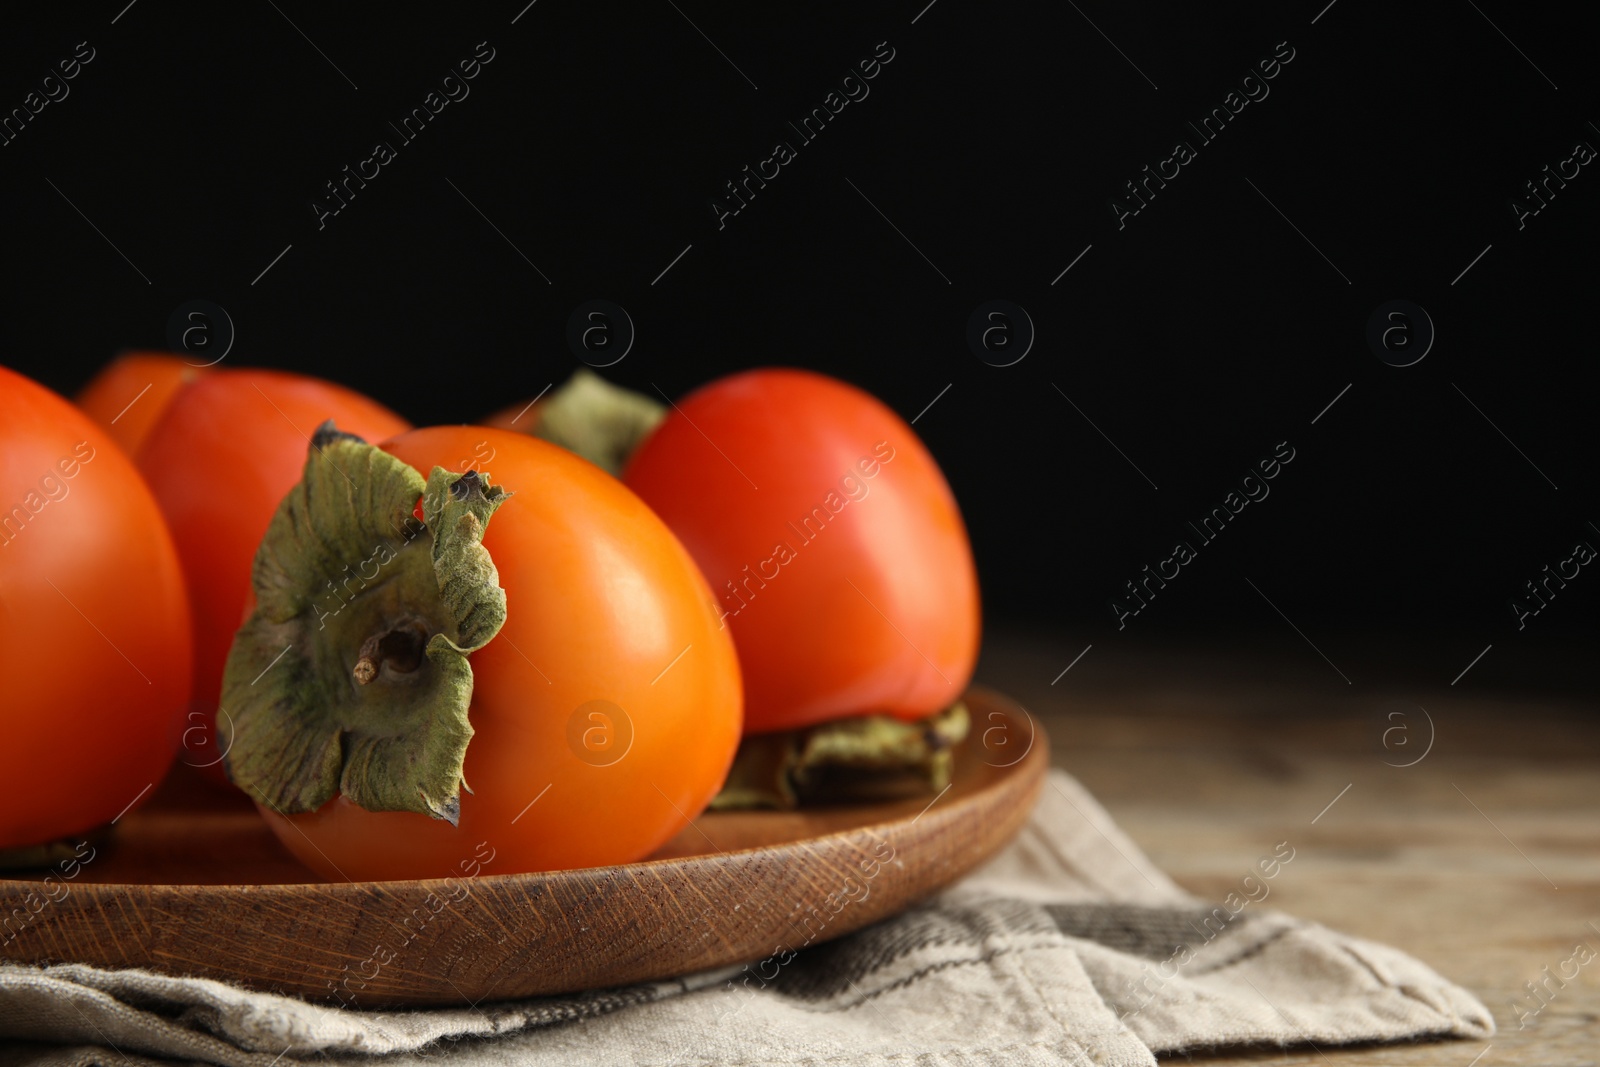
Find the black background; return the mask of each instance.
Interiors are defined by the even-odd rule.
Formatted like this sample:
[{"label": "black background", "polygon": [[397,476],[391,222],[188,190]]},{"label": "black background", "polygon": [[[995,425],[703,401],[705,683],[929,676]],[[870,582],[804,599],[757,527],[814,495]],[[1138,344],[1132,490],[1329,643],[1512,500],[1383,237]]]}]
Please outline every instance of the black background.
[{"label": "black background", "polygon": [[[10,110],[83,40],[96,57],[0,154],[5,211],[5,363],[69,394],[118,349],[164,347],[172,310],[194,298],[222,305],[238,330],[227,364],[289,367],[353,384],[419,423],[468,421],[536,394],[577,366],[563,333],[578,303],[604,297],[628,309],[639,338],[611,380],[676,396],[735,368],[790,363],[839,375],[878,395],[915,425],[945,469],[969,520],[991,622],[1065,632],[1063,664],[1085,641],[1198,640],[1229,628],[1274,634],[1263,650],[1304,657],[1307,676],[1342,688],[1284,621],[1357,677],[1367,655],[1418,656],[1414,671],[1442,685],[1489,643],[1472,683],[1566,679],[1592,688],[1597,568],[1587,568],[1520,632],[1508,603],[1523,583],[1600,536],[1595,494],[1593,263],[1600,175],[1591,163],[1520,230],[1510,199],[1581,140],[1598,147],[1593,24],[1572,7],[1461,3],[1401,11],[1369,0],[1243,5],[979,5],[963,0],[877,5],[525,2],[398,8],[109,2],[61,9],[45,27],[9,24],[0,44],[0,108]],[[1107,602],[1283,440],[1296,460],[1123,631]],[[1424,361],[1401,369],[1382,363],[1364,340],[1369,314],[1396,297],[1424,306],[1438,333]],[[968,314],[996,297],[1026,307],[1038,337],[1021,363],[995,368],[967,347]],[[788,130],[882,41],[895,56],[811,145]],[[1295,56],[1213,143],[1186,131],[1282,42]],[[495,59],[407,146],[389,129],[485,40]],[[1121,230],[1108,201],[1183,137],[1199,155]],[[784,139],[799,156],[720,230],[710,200]],[[310,203],[383,140],[398,156],[321,230]]]}]

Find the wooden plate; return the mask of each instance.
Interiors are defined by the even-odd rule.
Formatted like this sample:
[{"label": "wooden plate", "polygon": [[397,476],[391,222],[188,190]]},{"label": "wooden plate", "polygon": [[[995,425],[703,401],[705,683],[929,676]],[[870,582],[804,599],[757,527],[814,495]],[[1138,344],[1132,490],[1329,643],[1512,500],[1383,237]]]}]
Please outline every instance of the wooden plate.
[{"label": "wooden plate", "polygon": [[793,813],[706,813],[648,861],[611,867],[448,880],[307,884],[308,873],[282,849],[242,796],[223,798],[176,779],[125,819],[71,879],[41,886],[44,873],[0,880],[0,957],[28,963],[69,962],[206,977],[363,1008],[451,1004],[571,992],[663,978],[746,961],[834,938],[900,911],[963,875],[1001,848],[1027,821],[1049,762],[1046,742],[1024,710],[981,687],[967,695],[974,728],[956,755],[953,784],[941,795],[867,806],[829,807]]}]

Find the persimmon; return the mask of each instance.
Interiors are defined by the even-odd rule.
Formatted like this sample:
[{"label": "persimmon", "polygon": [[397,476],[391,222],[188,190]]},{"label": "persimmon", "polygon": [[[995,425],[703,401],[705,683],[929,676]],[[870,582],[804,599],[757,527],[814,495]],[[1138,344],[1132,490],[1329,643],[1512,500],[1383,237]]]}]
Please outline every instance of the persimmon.
[{"label": "persimmon", "polygon": [[5,678],[0,769],[15,800],[0,806],[0,849],[38,846],[115,820],[161,780],[173,758],[191,679],[190,623],[179,558],[155,500],[132,464],[106,432],[60,396],[10,370],[0,368],[0,646]]},{"label": "persimmon", "polygon": [[178,389],[137,451],[137,464],[160,506],[178,549],[192,605],[194,654],[192,700],[180,759],[225,784],[220,757],[231,742],[232,728],[226,718],[215,724],[224,664],[235,632],[244,618],[253,557],[280,501],[301,476],[307,445],[319,425],[331,418],[352,432],[380,439],[409,429],[409,423],[383,405],[345,387],[300,374],[267,370],[218,368]]},{"label": "persimmon", "polygon": [[128,456],[136,456],[145,439],[159,422],[175,395],[186,385],[207,373],[208,368],[192,364],[178,356],[161,352],[136,351],[122,354],[100,371],[76,396],[74,403],[107,431]]},{"label": "persimmon", "polygon": [[961,696],[975,666],[980,630],[979,592],[971,548],[955,498],[932,455],[900,417],[866,392],[818,373],[763,368],[716,380],[678,401],[631,455],[622,478],[666,521],[696,559],[719,598],[720,612],[733,634],[744,676],[747,731],[754,733],[806,727],[851,715],[881,714],[912,721],[949,707]]},{"label": "persimmon", "polygon": [[[313,437],[300,480],[278,507],[255,560],[253,609],[229,655],[222,701],[237,727],[225,764],[289,850],[326,878],[394,879],[568,868],[633,861],[650,854],[702,810],[724,781],[742,730],[738,659],[705,580],[677,538],[632,491],[591,464],[555,446],[512,432],[474,427],[435,427],[402,434],[375,447],[329,426]],[[462,471],[461,458],[487,454],[486,463]]]}]

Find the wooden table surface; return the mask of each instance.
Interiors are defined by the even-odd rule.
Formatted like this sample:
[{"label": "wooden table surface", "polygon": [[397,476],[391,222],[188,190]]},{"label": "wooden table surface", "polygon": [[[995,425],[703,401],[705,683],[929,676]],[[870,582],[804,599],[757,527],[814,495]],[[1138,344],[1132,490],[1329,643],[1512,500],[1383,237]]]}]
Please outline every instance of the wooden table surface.
[{"label": "wooden table surface", "polygon": [[[1523,983],[1559,970],[1581,942],[1600,953],[1600,693],[1592,645],[1564,664],[1568,679],[1589,672],[1587,688],[1458,686],[1394,664],[1361,672],[1348,684],[1291,634],[1197,650],[1191,643],[1163,651],[1094,634],[1046,639],[989,634],[977,677],[1017,698],[1048,729],[1056,764],[1083,781],[1138,844],[1181,885],[1207,899],[1220,900],[1257,857],[1286,839],[1298,850],[1293,871],[1273,885],[1273,904],[1284,911],[1403,949],[1478,996],[1492,1012],[1499,1031],[1493,1039],[1347,1048],[1234,1049],[1190,1054],[1212,1067],[1236,1064],[1394,1065],[1476,1067],[1595,1064],[1600,1058],[1600,958],[1589,964],[1522,1027],[1511,1003],[1537,1007]],[[1098,642],[1065,675],[1059,673],[1089,642]]]}]

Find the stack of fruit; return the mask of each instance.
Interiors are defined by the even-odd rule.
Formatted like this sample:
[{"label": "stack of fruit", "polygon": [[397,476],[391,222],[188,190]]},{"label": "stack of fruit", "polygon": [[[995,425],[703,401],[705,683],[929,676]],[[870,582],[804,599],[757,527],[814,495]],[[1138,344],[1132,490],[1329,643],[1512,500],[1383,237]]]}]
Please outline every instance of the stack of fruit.
[{"label": "stack of fruit", "polygon": [[140,352],[114,361],[72,403],[0,367],[0,643],[7,665],[1,769],[15,788],[0,817],[0,860],[14,866],[45,862],[119,816],[179,759],[223,788],[244,790],[291,853],[326,878],[385,879],[441,876],[492,826],[500,872],[626,863],[649,855],[707,807],[785,807],[943,786],[967,722],[960,698],[973,670],[979,635],[979,598],[967,535],[948,484],[910,426],[867,393],[815,373],[764,368],[715,381],[670,406],[607,385],[586,371],[535,404],[514,405],[474,426],[413,427],[380,404],[339,385],[274,370],[193,368],[177,357]]}]

